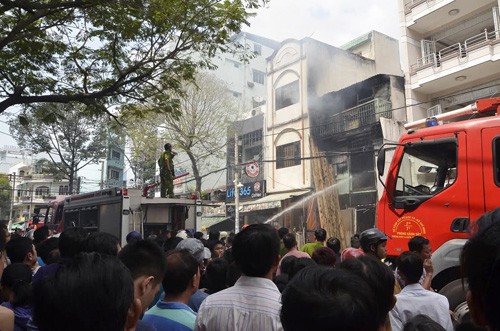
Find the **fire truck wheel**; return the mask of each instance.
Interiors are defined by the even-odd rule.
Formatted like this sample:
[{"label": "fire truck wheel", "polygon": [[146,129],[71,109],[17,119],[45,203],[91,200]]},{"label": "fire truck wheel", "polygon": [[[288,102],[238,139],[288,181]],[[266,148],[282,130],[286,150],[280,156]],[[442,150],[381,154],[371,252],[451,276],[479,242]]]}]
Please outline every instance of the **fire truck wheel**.
[{"label": "fire truck wheel", "polygon": [[450,305],[450,310],[453,311],[458,321],[467,320],[469,317],[467,303],[466,301],[467,283],[462,284],[462,280],[460,278],[449,283],[442,288],[439,293],[447,297]]}]

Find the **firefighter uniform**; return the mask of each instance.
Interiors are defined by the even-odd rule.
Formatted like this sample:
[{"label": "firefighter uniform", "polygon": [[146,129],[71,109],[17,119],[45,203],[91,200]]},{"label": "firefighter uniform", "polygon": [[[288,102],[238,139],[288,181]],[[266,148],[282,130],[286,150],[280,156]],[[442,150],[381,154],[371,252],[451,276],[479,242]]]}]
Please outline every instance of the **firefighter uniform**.
[{"label": "firefighter uniform", "polygon": [[175,175],[174,166],[173,160],[174,154],[171,150],[166,150],[162,152],[158,162],[160,170],[160,179],[161,183],[160,187],[161,197],[166,198],[164,197],[174,198],[173,187],[173,179]]}]

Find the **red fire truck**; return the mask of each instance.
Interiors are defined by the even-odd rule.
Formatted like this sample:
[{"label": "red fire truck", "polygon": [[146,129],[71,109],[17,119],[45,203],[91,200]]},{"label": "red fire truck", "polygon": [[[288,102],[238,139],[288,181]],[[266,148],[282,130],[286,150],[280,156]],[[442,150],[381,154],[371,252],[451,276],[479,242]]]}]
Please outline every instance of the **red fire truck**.
[{"label": "red fire truck", "polygon": [[[462,316],[468,312],[466,305],[459,267],[459,258],[462,247],[468,237],[470,225],[485,212],[500,206],[500,116],[500,98],[491,98],[477,101],[473,104],[458,110],[440,114],[434,117],[406,124],[407,133],[403,134],[397,144],[386,144],[380,149],[377,162],[379,178],[386,176],[383,194],[377,206],[377,226],[392,238],[387,243],[389,257],[394,258],[407,249],[408,240],[416,235],[422,235],[430,240],[433,251],[432,257],[434,269],[432,287],[449,298],[451,309]],[[390,167],[386,167],[386,157],[388,153],[393,153]],[[444,124],[441,123],[451,119],[455,121]]]}]

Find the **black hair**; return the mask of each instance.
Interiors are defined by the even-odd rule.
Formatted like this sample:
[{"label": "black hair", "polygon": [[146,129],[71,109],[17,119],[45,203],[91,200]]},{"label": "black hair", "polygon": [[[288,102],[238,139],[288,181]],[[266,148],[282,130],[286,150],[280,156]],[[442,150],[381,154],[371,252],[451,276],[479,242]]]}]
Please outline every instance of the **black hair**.
[{"label": "black hair", "polygon": [[220,291],[227,288],[226,280],[229,264],[225,259],[221,258],[215,258],[207,265],[205,273],[207,280],[209,293],[212,294]]},{"label": "black hair", "polygon": [[460,258],[462,274],[467,280],[472,299],[477,300],[483,310],[485,318],[489,327],[493,330],[500,330],[500,314],[498,314],[498,308],[500,305],[500,208],[497,208],[482,215],[472,226],[472,236],[466,243],[463,248]]},{"label": "black hair", "polygon": [[220,232],[218,231],[211,231],[209,232],[209,236],[208,240],[212,241],[216,241],[220,240]]},{"label": "black hair", "polygon": [[[101,331],[123,331],[126,322],[129,309],[132,304],[134,297],[133,281],[129,271],[116,257],[98,253],[80,253],[70,263],[61,267],[55,275],[45,277],[33,285],[33,318],[40,331],[86,331],[90,330]],[[54,318],[55,311],[59,317]]]},{"label": "black hair", "polygon": [[167,266],[166,272],[162,284],[166,296],[175,296],[180,294],[187,289],[193,277],[199,270],[199,263],[189,251],[185,249],[175,250],[168,252],[166,256]]},{"label": "black hair", "polygon": [[289,229],[285,227],[282,227],[278,229],[278,234],[280,239],[283,239],[284,236],[289,233]]},{"label": "black hair", "polygon": [[2,287],[8,288],[14,293],[14,298],[11,302],[12,306],[16,307],[20,306],[24,306],[31,303],[31,289],[32,273],[31,269],[27,264],[21,263],[12,263],[5,268],[1,278],[1,282]]},{"label": "black hair", "polygon": [[289,274],[293,267],[295,263],[298,258],[296,256],[290,255],[283,258],[282,259],[280,263],[280,266],[281,274]]},{"label": "black hair", "polygon": [[340,264],[340,268],[353,272],[365,280],[375,294],[378,303],[375,312],[378,325],[383,325],[386,320],[388,312],[394,307],[394,295],[395,277],[393,272],[390,268],[375,257],[371,255],[365,255],[354,258],[347,259]]},{"label": "black hair", "polygon": [[337,255],[340,255],[340,241],[338,238],[334,237],[330,237],[327,241],[326,243],[327,247],[334,251]]},{"label": "black hair", "polygon": [[351,237],[350,242],[350,246],[354,248],[360,248],[361,246],[359,236],[359,234],[355,234]]},{"label": "black hair", "polygon": [[346,270],[328,268],[320,266],[316,266],[303,269],[290,280],[282,294],[281,322],[285,331],[322,330],[355,331],[374,331],[378,329],[375,316],[373,312],[377,304],[375,296],[366,282],[360,277]]},{"label": "black hair", "polygon": [[403,328],[403,331],[445,331],[445,329],[438,323],[432,319],[428,316],[423,314],[418,314],[407,321]]},{"label": "black hair", "polygon": [[[53,263],[57,261],[57,258],[54,259],[55,256],[59,256],[59,238],[57,237],[52,237],[40,243],[36,246],[38,256],[40,256],[40,257],[45,264],[48,264]],[[57,254],[55,255],[54,251],[56,251],[57,249]]]},{"label": "black hair", "polygon": [[284,235],[282,239],[283,241],[283,243],[286,249],[289,250],[295,246],[297,245],[295,234],[291,233],[288,233]]},{"label": "black hair", "polygon": [[127,245],[119,252],[118,257],[127,268],[129,269],[134,280],[142,276],[154,276],[155,279],[154,284],[162,283],[166,270],[166,260],[164,251],[156,242],[149,240],[144,239],[140,240],[134,241]]},{"label": "black hair", "polygon": [[7,255],[12,263],[23,263],[28,253],[33,252],[33,244],[32,240],[27,237],[17,237],[11,239],[6,245],[6,249]]},{"label": "black hair", "polygon": [[399,271],[406,276],[409,284],[413,284],[418,283],[423,273],[423,261],[421,257],[417,253],[413,252],[406,251],[399,256],[396,261],[396,265]]},{"label": "black hair", "polygon": [[240,268],[243,274],[253,277],[263,277],[270,271],[274,263],[279,256],[280,241],[276,230],[270,224],[251,224],[236,235],[232,247],[234,260]]},{"label": "black hair", "polygon": [[194,233],[194,238],[198,239],[202,239],[204,235],[203,232],[198,231]]},{"label": "black hair", "polygon": [[166,143],[164,146],[164,149],[167,150],[171,150],[172,146],[170,143]]},{"label": "black hair", "polygon": [[431,242],[429,240],[422,236],[415,236],[408,241],[408,247],[409,251],[411,251],[419,253],[423,250],[423,246],[426,245],[427,245]]},{"label": "black hair", "polygon": [[83,252],[97,252],[114,256],[117,256],[118,252],[118,247],[120,243],[119,239],[115,235],[105,232],[93,232],[84,240],[82,248]]},{"label": "black hair", "polygon": [[88,234],[80,227],[74,227],[65,230],[60,234],[59,239],[59,249],[61,257],[66,258],[71,258],[75,256],[81,252],[83,242]]},{"label": "black hair", "polygon": [[316,229],[314,233],[317,241],[324,242],[326,239],[327,234],[325,229],[321,228],[317,229]]},{"label": "black hair", "polygon": [[295,260],[288,273],[290,279],[292,279],[300,270],[313,266],[317,266],[316,262],[312,259],[310,258],[305,257],[301,258],[298,258]]},{"label": "black hair", "polygon": [[36,229],[33,234],[33,243],[36,245],[47,239],[49,236],[49,227],[47,226],[43,226]]},{"label": "black hair", "polygon": [[334,251],[327,247],[320,247],[316,249],[315,249],[312,255],[312,259],[319,265],[325,265],[323,266],[333,267],[335,264],[336,260],[336,256],[334,252]]}]

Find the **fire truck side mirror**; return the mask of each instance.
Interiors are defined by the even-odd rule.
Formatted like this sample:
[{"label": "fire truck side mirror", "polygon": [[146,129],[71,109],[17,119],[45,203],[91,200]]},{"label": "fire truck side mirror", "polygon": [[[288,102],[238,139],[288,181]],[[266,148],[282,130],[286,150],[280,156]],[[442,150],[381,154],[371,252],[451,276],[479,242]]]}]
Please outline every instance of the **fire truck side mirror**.
[{"label": "fire truck side mirror", "polygon": [[381,178],[384,174],[385,166],[385,155],[386,150],[384,149],[380,149],[378,153],[377,160],[377,166],[378,174]]}]

